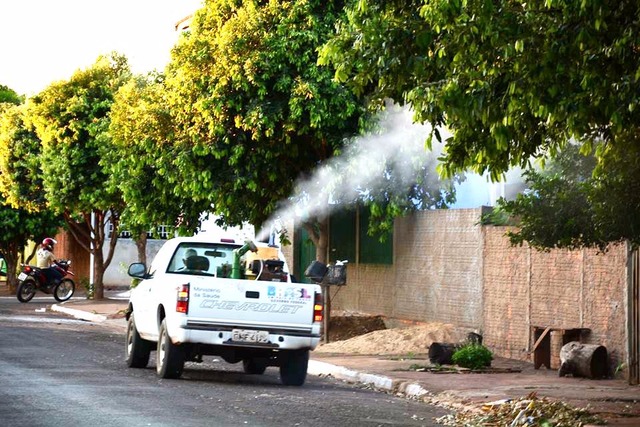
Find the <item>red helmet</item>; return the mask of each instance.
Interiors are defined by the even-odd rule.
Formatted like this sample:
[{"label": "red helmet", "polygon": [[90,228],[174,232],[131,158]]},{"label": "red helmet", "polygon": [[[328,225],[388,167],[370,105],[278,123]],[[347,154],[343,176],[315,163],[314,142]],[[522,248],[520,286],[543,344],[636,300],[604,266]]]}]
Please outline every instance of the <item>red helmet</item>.
[{"label": "red helmet", "polygon": [[55,239],[47,237],[42,242],[42,246],[44,247],[48,247],[51,251],[53,248],[54,244],[58,243],[57,242]]}]

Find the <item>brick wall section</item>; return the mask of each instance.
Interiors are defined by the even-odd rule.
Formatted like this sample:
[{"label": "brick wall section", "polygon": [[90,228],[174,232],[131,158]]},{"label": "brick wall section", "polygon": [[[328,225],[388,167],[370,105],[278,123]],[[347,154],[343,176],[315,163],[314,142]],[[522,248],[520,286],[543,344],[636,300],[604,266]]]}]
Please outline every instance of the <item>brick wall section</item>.
[{"label": "brick wall section", "polygon": [[392,318],[422,322],[431,321],[449,323],[473,329],[482,329],[482,246],[481,227],[477,225],[481,209],[462,209],[419,212],[397,220],[394,229],[394,265],[368,265],[355,263],[349,265],[347,285],[341,289],[332,289],[332,309],[384,314]]},{"label": "brick wall section", "polygon": [[555,250],[550,252],[543,252],[535,250],[529,251],[531,259],[531,326],[550,326],[567,329],[581,327],[579,299],[581,293],[582,271],[582,251]]},{"label": "brick wall section", "polygon": [[627,361],[627,316],[628,294],[627,267],[628,249],[626,245],[622,244],[610,248],[606,255],[598,254],[594,251],[585,251],[584,273],[584,292],[582,308],[585,326],[592,328],[591,342],[604,345],[609,351],[612,360],[613,370],[621,362]]},{"label": "brick wall section", "polygon": [[529,301],[530,297],[529,282],[530,269],[529,248],[511,247],[507,239],[503,237],[506,229],[488,226],[483,228],[485,244],[484,251],[484,281],[483,294],[484,342],[495,354],[510,358],[524,359],[529,346],[529,326],[531,314]]},{"label": "brick wall section", "polygon": [[385,315],[391,319],[414,322],[443,322],[478,330],[483,334],[485,344],[498,356],[531,361],[533,342],[532,326],[564,328],[588,328],[592,331],[585,342],[604,345],[611,355],[612,370],[619,363],[627,360],[626,334],[627,245],[614,245],[604,254],[589,249],[573,251],[559,250],[540,252],[527,246],[513,247],[505,236],[506,227],[478,226],[481,209],[420,212],[396,221],[394,232],[394,265],[369,265],[353,263],[348,266],[347,286],[331,289],[332,309]]},{"label": "brick wall section", "polygon": [[586,343],[605,345],[610,354],[612,369],[627,358],[626,343],[626,326],[627,250],[626,245],[614,245],[604,254],[591,249],[571,251],[561,250],[542,252],[526,247],[512,247],[505,236],[506,227],[484,227],[485,250],[484,287],[484,342],[498,356],[531,361],[532,357],[529,353],[533,346],[533,338],[530,326],[565,328],[589,328],[592,333],[584,338]]}]

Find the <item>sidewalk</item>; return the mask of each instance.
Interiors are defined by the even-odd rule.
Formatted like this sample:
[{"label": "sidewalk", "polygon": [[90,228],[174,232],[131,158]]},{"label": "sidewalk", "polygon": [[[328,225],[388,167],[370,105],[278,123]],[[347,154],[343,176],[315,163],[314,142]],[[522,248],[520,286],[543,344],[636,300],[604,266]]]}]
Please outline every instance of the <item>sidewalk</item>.
[{"label": "sidewalk", "polygon": [[[618,379],[596,380],[558,376],[556,370],[534,369],[533,364],[514,360],[498,358],[492,362],[493,373],[444,373],[410,370],[410,367],[430,365],[426,355],[403,359],[372,355],[332,354],[312,352],[308,371],[310,375],[329,376],[349,382],[358,383],[379,390],[446,406],[456,410],[481,408],[484,404],[504,399],[518,399],[535,392],[539,398],[545,397],[561,401],[578,408],[589,407],[591,412],[597,412],[612,425],[625,426],[640,426],[640,386],[629,386],[626,381]],[[73,299],[65,303],[53,304],[51,309],[85,320],[103,323],[124,333],[126,329],[125,310],[128,300],[128,293],[108,291],[104,300]]]}]

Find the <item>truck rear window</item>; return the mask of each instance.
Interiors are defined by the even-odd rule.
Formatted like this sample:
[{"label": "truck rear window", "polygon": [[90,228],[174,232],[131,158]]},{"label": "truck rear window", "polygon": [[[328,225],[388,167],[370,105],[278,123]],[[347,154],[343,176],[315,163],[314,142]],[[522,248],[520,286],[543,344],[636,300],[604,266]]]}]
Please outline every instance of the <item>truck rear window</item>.
[{"label": "truck rear window", "polygon": [[187,274],[223,277],[230,277],[233,263],[233,250],[240,247],[236,245],[197,243],[186,243],[178,246],[172,258],[166,273]]}]

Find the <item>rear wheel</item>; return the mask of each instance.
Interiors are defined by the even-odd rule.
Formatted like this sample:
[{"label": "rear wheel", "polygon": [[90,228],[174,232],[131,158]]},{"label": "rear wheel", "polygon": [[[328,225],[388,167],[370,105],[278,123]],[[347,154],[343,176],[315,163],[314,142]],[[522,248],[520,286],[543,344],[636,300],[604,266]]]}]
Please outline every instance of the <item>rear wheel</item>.
[{"label": "rear wheel", "polygon": [[61,280],[61,282],[55,286],[53,294],[54,297],[57,301],[62,302],[66,301],[71,298],[74,293],[75,289],[75,283],[70,279],[66,278],[66,279]]},{"label": "rear wheel", "polygon": [[149,362],[150,354],[153,348],[153,343],[142,338],[139,334],[136,327],[133,312],[129,318],[127,327],[126,346],[126,358],[127,366],[133,368],[145,368]]},{"label": "rear wheel", "polygon": [[254,358],[243,359],[243,369],[246,374],[263,375],[267,367],[266,363]]},{"label": "rear wheel", "polygon": [[20,302],[24,303],[28,302],[35,296],[36,290],[36,284],[33,278],[29,277],[22,282],[18,287],[17,292],[17,298]]},{"label": "rear wheel", "polygon": [[156,367],[158,376],[168,379],[179,378],[183,372],[185,360],[184,348],[182,346],[173,344],[167,330],[166,319],[164,319],[161,324],[157,349],[157,358]]},{"label": "rear wheel", "polygon": [[280,365],[280,375],[282,384],[290,386],[299,386],[303,385],[306,379],[309,357],[309,350],[290,350],[292,351],[287,351],[281,356]]}]

